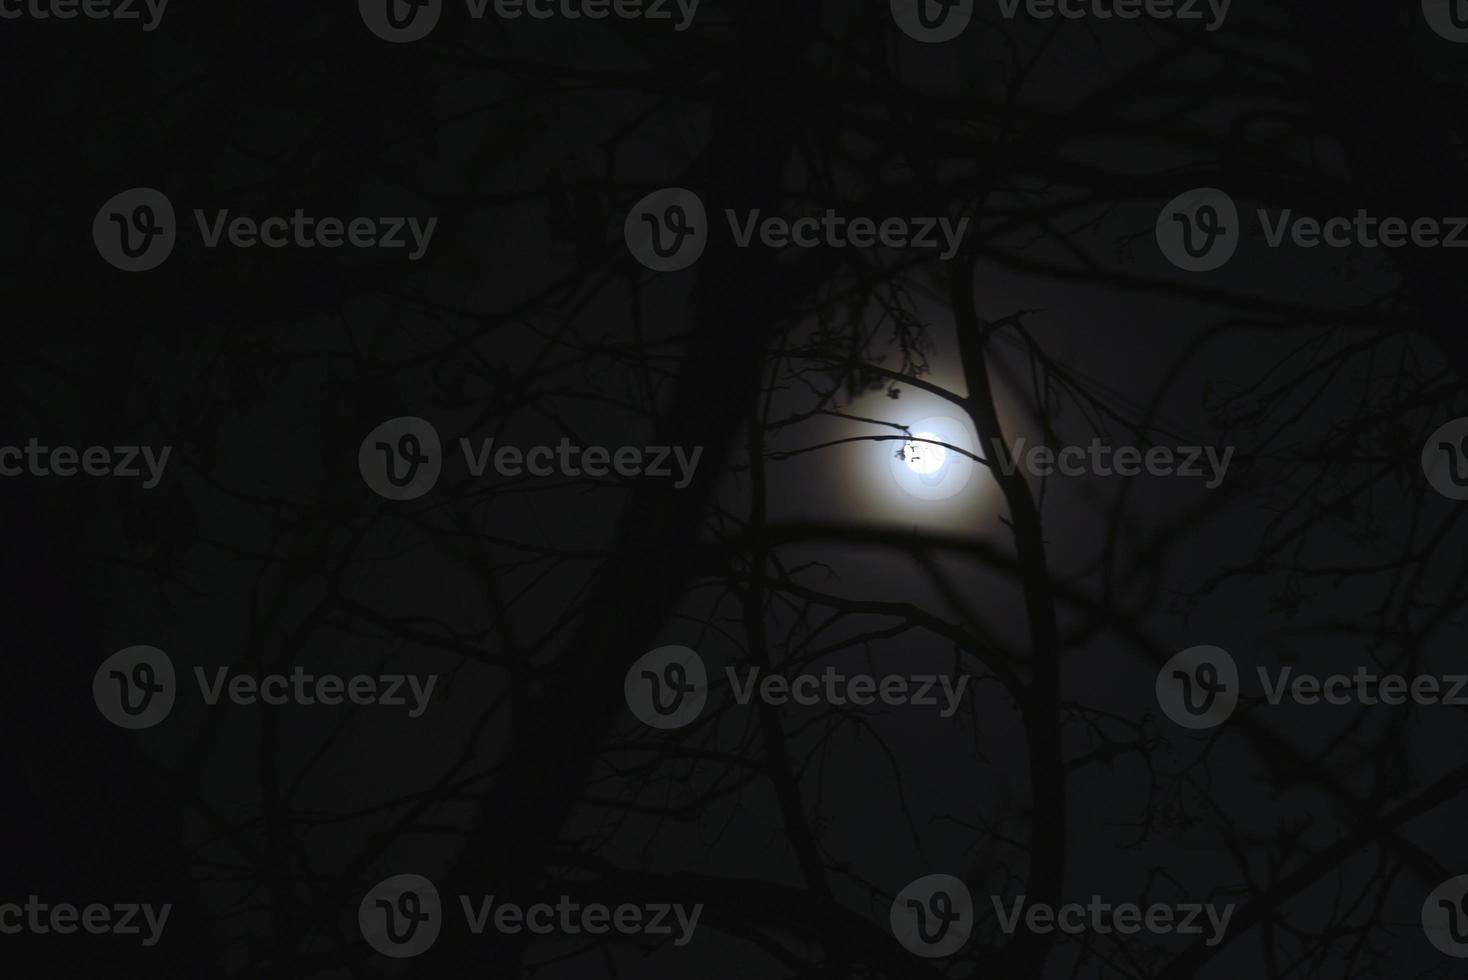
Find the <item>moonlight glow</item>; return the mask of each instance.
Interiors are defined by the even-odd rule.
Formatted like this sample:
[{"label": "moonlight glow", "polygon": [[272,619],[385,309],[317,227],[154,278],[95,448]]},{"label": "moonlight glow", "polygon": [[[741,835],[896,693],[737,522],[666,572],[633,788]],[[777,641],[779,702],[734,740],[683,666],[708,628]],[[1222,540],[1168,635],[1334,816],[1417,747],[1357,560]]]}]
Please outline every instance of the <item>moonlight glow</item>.
[{"label": "moonlight glow", "polygon": [[939,500],[955,496],[969,484],[975,463],[972,457],[974,442],[966,425],[955,418],[939,416],[919,420],[906,426],[911,436],[905,441],[880,443],[891,457],[890,471],[901,489],[912,496],[926,500]]},{"label": "moonlight glow", "polygon": [[947,450],[941,445],[935,444],[943,441],[936,434],[929,432],[916,432],[912,441],[904,445],[904,455],[906,463],[920,476],[930,476],[942,469],[946,462]]}]

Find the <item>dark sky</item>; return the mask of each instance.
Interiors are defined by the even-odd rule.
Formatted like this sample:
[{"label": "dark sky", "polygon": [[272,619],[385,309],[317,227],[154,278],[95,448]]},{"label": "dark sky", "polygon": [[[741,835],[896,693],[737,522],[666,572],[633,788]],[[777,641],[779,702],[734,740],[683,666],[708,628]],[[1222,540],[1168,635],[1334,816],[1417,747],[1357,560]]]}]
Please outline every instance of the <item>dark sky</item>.
[{"label": "dark sky", "polygon": [[[1264,234],[1281,219],[1464,217],[1464,59],[1446,3],[1232,2],[1223,21],[1038,17],[979,0],[963,33],[935,44],[907,36],[904,4],[703,0],[685,31],[674,18],[507,19],[448,1],[424,38],[395,44],[372,33],[411,7],[224,2],[167,8],[153,30],[125,19],[0,18],[6,217],[0,224],[9,343],[0,447],[53,447],[170,450],[159,481],[23,470],[0,476],[7,655],[0,714],[11,786],[0,888],[0,962],[27,976],[354,977],[1452,977],[1468,947],[1424,928],[1423,910],[1462,897],[1461,706],[1269,703],[1258,671],[1448,677],[1464,669],[1462,506],[1423,474],[1440,426],[1466,415],[1462,253],[1444,245],[1305,247]],[[471,933],[459,904],[501,901],[703,906],[690,942],[651,935]],[[1173,934],[1005,933],[994,910],[1027,901],[1234,906],[1222,943]],[[956,713],[918,705],[740,705],[727,679],[827,671],[965,683]],[[687,486],[660,475],[473,475],[460,446],[699,450]],[[739,245],[733,217],[969,221],[961,248]],[[387,704],[206,702],[194,677],[233,677],[434,678],[422,715]],[[1017,446],[1082,447],[1231,451],[1217,486],[1197,476],[1003,473],[998,461]],[[207,245],[195,216],[260,221],[297,213],[381,232],[434,220],[425,248]],[[952,417],[979,461],[953,497],[919,500],[892,475],[903,425]],[[1228,651],[1239,705],[1217,728],[1185,729],[1158,699],[1175,653],[1203,645]],[[396,959],[358,921],[382,882],[408,873],[432,880],[443,906],[433,946]],[[162,937],[6,932],[5,904],[169,904]],[[667,645],[696,651],[709,676],[705,705],[689,725],[660,731],[638,716],[639,658]],[[967,942],[932,958],[892,925],[893,900],[930,874],[963,882]],[[1188,272],[1158,239],[1172,202],[1202,187],[1232,200],[1226,264]],[[697,261],[660,273],[625,234],[666,188],[685,188],[704,208]],[[173,670],[166,718],[135,731],[119,724],[107,658],[137,645],[159,650]],[[171,253],[131,272],[109,230],[159,220],[155,189],[174,211]],[[365,460],[404,459],[430,427],[437,473],[394,501]]]}]

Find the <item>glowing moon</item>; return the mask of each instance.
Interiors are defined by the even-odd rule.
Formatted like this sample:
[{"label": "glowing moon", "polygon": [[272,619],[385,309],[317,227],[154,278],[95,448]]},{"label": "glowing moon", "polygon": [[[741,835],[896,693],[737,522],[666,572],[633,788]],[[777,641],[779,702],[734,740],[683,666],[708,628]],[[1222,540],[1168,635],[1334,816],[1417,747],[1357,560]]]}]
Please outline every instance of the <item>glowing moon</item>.
[{"label": "glowing moon", "polygon": [[905,444],[903,451],[906,463],[920,476],[927,476],[939,472],[946,463],[947,451],[944,446],[936,444],[943,441],[937,434],[929,432],[916,432],[911,441]]},{"label": "glowing moon", "polygon": [[899,487],[911,496],[926,500],[940,500],[955,496],[969,484],[975,464],[973,456],[974,440],[967,425],[957,419],[945,416],[937,416],[919,420],[906,427],[910,435],[894,449],[894,442],[883,443],[891,459],[890,470]]}]

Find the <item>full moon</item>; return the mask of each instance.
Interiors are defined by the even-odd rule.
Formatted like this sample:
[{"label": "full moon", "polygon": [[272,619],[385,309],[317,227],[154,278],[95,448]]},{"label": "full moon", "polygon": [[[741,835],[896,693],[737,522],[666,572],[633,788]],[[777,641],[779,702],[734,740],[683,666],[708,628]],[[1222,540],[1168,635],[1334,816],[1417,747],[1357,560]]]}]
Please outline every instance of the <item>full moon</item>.
[{"label": "full moon", "polygon": [[891,474],[898,487],[908,495],[924,500],[937,501],[957,496],[969,484],[974,466],[973,448],[975,441],[964,421],[948,416],[933,416],[918,420],[905,426],[909,435],[899,441],[885,443],[881,453],[889,457]]},{"label": "full moon", "polygon": [[932,475],[942,469],[946,461],[947,451],[940,443],[944,441],[937,434],[929,432],[919,432],[914,434],[913,439],[904,445],[904,455],[907,465],[920,476]]}]

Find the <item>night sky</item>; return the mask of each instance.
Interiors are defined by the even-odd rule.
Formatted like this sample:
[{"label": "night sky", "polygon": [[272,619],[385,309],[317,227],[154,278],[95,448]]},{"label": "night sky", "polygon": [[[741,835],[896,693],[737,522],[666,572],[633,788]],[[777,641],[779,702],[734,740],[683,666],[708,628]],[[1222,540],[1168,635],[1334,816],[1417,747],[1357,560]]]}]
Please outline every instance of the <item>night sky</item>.
[{"label": "night sky", "polygon": [[367,0],[331,3],[0,0],[4,207],[0,277],[9,340],[0,395],[1,730],[10,795],[0,811],[0,974],[31,977],[782,978],[1388,978],[1461,977],[1468,954],[1468,656],[1468,334],[1468,2],[1349,0]]}]

